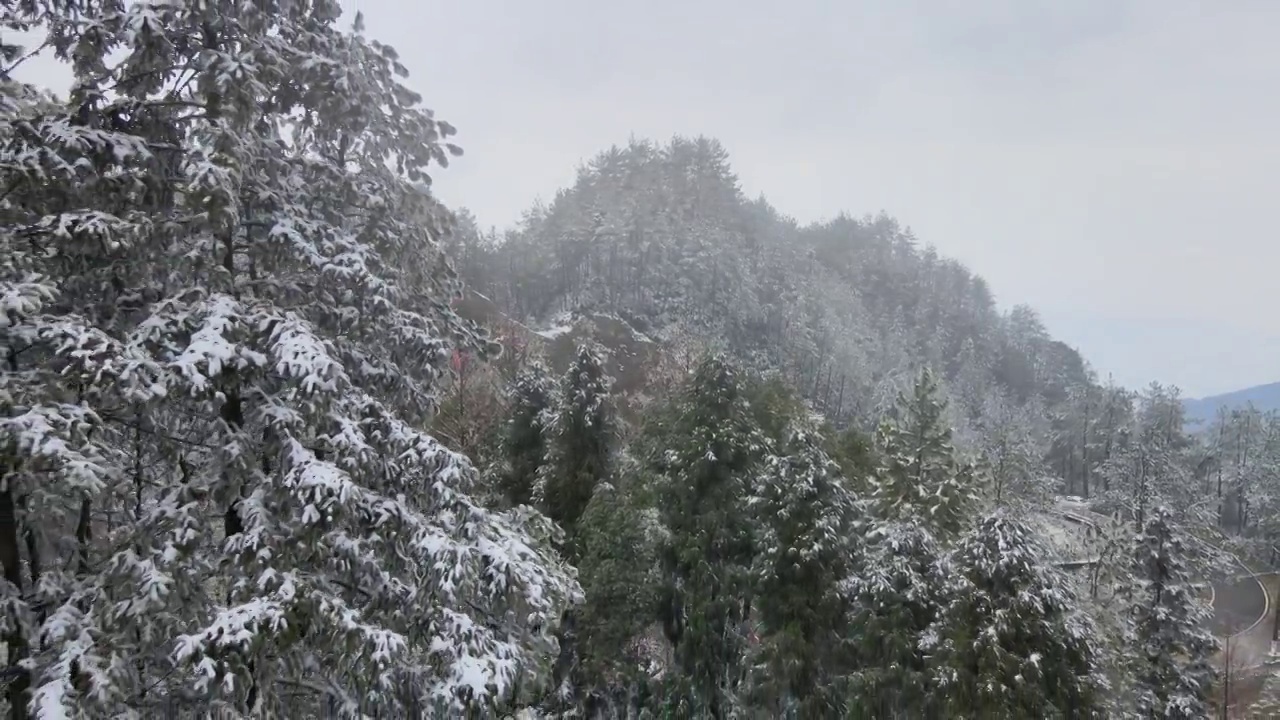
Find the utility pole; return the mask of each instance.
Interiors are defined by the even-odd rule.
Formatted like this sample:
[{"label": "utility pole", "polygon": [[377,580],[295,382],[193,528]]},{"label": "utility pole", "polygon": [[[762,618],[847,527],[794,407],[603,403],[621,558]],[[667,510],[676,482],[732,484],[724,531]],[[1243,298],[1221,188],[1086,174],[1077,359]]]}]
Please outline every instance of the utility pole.
[{"label": "utility pole", "polygon": [[1274,618],[1272,639],[1273,643],[1280,640],[1280,598],[1278,598],[1272,603],[1276,606]]},{"label": "utility pole", "polygon": [[1223,687],[1222,720],[1229,720],[1230,694],[1231,668],[1231,636],[1228,635],[1225,641],[1223,659],[1224,657]]},{"label": "utility pole", "polygon": [[1221,720],[1228,720],[1229,716],[1229,700],[1230,694],[1229,690],[1230,684],[1230,647],[1231,639],[1229,634],[1225,640],[1224,644],[1223,661],[1223,694],[1222,701]]}]

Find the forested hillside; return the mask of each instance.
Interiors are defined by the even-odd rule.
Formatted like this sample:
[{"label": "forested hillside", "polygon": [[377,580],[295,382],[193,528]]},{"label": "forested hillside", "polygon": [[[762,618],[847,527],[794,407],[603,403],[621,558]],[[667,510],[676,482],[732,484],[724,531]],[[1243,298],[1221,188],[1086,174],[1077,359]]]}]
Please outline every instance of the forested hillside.
[{"label": "forested hillside", "polygon": [[[1021,451],[1047,463],[1069,493],[1090,496],[1108,486],[1101,470],[1126,441],[1119,436],[1133,420],[1135,397],[1110,383],[1102,383],[1078,352],[1050,336],[1033,309],[1020,305],[1002,313],[983,279],[916,238],[892,218],[843,215],[831,221],[803,226],[772,208],[764,198],[750,201],[741,194],[726,151],[715,140],[678,138],[665,145],[642,141],[601,153],[581,169],[576,185],[558,193],[551,205],[531,208],[520,227],[496,236],[479,232],[469,215],[451,241],[450,253],[471,287],[494,299],[508,314],[532,326],[544,325],[563,311],[612,313],[668,345],[694,341],[727,353],[745,367],[778,375],[834,424],[872,428],[902,390],[926,367],[936,370],[953,405],[948,421],[975,451],[992,426],[1023,429]],[[1153,385],[1139,402],[1153,408],[1177,402],[1176,390]]]},{"label": "forested hillside", "polygon": [[[596,651],[591,633],[577,639],[579,678],[561,684],[562,702],[591,714],[643,706],[632,675],[619,689],[607,678],[657,665],[665,678],[687,631],[665,614],[662,553],[675,529],[714,505],[714,528],[731,521],[722,514],[739,503],[739,532],[765,544],[742,550],[742,570],[810,537],[852,537],[845,547],[812,546],[814,555],[765,587],[746,582],[738,592],[758,605],[721,622],[746,625],[749,641],[732,651],[744,664],[729,696],[741,703],[754,666],[767,675],[790,677],[768,662],[770,621],[762,615],[775,594],[790,662],[818,663],[804,688],[771,687],[767,716],[830,717],[853,708],[871,718],[968,712],[928,693],[945,669],[943,648],[904,650],[905,656],[883,656],[886,642],[916,643],[943,631],[944,602],[961,602],[942,577],[957,571],[963,541],[1018,548],[1046,575],[1013,583],[1062,599],[1060,621],[1055,637],[1083,633],[1078,646],[1004,650],[1077,659],[1059,672],[1095,677],[1068,697],[982,698],[976,706],[999,717],[1050,716],[1069,707],[1115,717],[1173,702],[1169,717],[1196,717],[1207,700],[1211,640],[1202,628],[1202,598],[1179,585],[1221,563],[1224,530],[1255,538],[1238,500],[1250,490],[1217,460],[1221,447],[1200,445],[1185,433],[1179,391],[1155,383],[1138,393],[1100,381],[1076,351],[1052,338],[1028,306],[1001,313],[983,279],[922,243],[890,217],[841,218],[802,226],[760,200],[743,198],[725,151],[715,140],[676,138],[667,144],[639,141],[600,153],[549,205],[533,207],[516,229],[489,234],[465,211],[446,245],[470,288],[484,297],[487,314],[535,331],[544,358],[565,375],[562,397],[579,396],[566,350],[593,344],[629,381],[612,393],[615,408],[655,394],[681,418],[715,402],[703,395],[724,382],[741,396],[764,457],[715,471],[721,483],[763,472],[804,492],[732,486],[712,492],[687,467],[672,486],[668,458],[704,428],[737,426],[727,415],[712,415],[672,435],[663,416],[615,418],[611,436],[620,448],[598,500],[605,520],[578,533],[626,531],[627,550],[601,536],[598,555],[578,557],[587,598],[583,619],[606,640]],[[1014,506],[1025,519],[1046,512],[1053,494],[1076,495],[1121,522],[1099,546],[1102,559],[1086,580],[1055,575],[1043,525],[1010,523],[999,509]],[[531,383],[549,371],[535,363],[506,385],[518,414],[475,452],[508,481],[547,449],[516,450],[556,414],[553,386]],[[1190,684],[1169,695],[1144,696],[1145,677],[1131,675],[1135,614],[1180,617],[1178,628],[1144,629],[1182,647],[1162,676]],[[720,357],[672,388],[655,356],[695,357]],[[771,491],[807,508],[800,525],[781,531],[755,514],[790,516],[795,510],[765,502]],[[590,655],[636,637],[635,656],[604,673]],[[842,650],[796,640],[831,622],[850,640]],[[1130,606],[1066,612],[1072,591],[1095,599],[1125,597]],[[981,618],[953,619],[955,638],[974,631]],[[686,482],[703,489],[693,503],[671,497]],[[906,604],[881,618],[885,592]],[[510,502],[537,497],[529,478]],[[791,446],[796,435],[820,440],[806,451]],[[720,691],[707,686],[691,694],[711,703]],[[1128,583],[1167,588],[1145,597]],[[1174,602],[1173,608],[1142,610],[1150,602]],[[1268,540],[1243,546],[1266,555]],[[487,392],[503,395],[501,373]],[[1106,697],[1096,694],[1102,687],[1125,688]],[[935,600],[912,599],[912,587]],[[725,381],[724,361],[737,370]],[[635,352],[636,337],[652,345]],[[622,606],[627,622],[611,620]]]},{"label": "forested hillside", "polygon": [[[336,2],[69,2],[6,4],[0,22],[5,31],[39,29],[75,79],[57,94],[12,79],[27,50],[5,44],[0,86],[0,498],[0,705],[9,718],[232,717],[953,718],[1206,717],[1216,676],[1201,580],[1232,546],[1259,564],[1271,559],[1280,423],[1254,412],[1223,416],[1207,444],[1186,435],[1178,391],[1155,385],[1137,393],[1100,381],[1077,352],[1052,339],[1029,307],[1001,312],[983,281],[885,216],[802,225],[740,192],[724,148],[704,137],[610,149],[583,167],[575,185],[501,235],[441,206],[431,191],[458,148],[453,127],[425,108],[394,51],[347,27]],[[1080,495],[1095,519],[1078,543],[1090,559],[1068,564],[1052,549],[1059,494]]]}]

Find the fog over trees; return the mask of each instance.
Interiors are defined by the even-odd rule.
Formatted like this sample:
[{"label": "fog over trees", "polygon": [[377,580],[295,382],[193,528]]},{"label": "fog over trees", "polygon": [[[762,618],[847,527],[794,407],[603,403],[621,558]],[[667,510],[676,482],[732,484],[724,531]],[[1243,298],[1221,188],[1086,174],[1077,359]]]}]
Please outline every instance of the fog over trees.
[{"label": "fog over trees", "polygon": [[728,151],[710,136],[636,140],[600,151],[549,203],[532,205],[517,226],[500,230],[432,195],[461,151],[397,58],[329,0],[287,2],[34,0],[3,5],[5,31],[34,30],[75,75],[68,93],[30,86],[11,77],[30,48],[4,44],[0,91],[0,639],[5,647],[0,704],[9,718],[291,717],[880,718],[1195,718],[1214,713],[1219,676],[1207,587],[1229,573],[1272,568],[1280,522],[1280,416],[1249,408],[1226,411],[1193,435],[1177,387],[1120,388],[1048,331],[1030,306],[1002,310],[982,278],[884,214],[802,224],[740,189]]}]

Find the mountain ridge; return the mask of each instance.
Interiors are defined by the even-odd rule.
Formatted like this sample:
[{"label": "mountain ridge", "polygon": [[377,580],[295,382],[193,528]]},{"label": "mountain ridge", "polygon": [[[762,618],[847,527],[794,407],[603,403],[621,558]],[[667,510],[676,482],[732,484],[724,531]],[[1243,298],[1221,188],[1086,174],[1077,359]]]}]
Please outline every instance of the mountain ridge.
[{"label": "mountain ridge", "polygon": [[[556,327],[554,342],[560,342],[565,316],[613,318],[684,359],[712,351],[732,358],[744,368],[777,379],[835,427],[872,432],[925,368],[936,371],[949,421],[966,452],[977,452],[980,435],[995,424],[1021,427],[1037,447],[1027,450],[1061,475],[1067,493],[1085,495],[1106,451],[1088,446],[1128,421],[1135,400],[1116,384],[1103,380],[1079,351],[1051,334],[1033,307],[997,301],[986,281],[957,258],[948,257],[886,213],[856,216],[848,211],[827,222],[802,223],[773,207],[764,195],[751,200],[742,192],[726,148],[713,138],[676,136],[667,141],[639,140],[607,148],[582,165],[574,182],[560,189],[550,203],[536,203],[517,227],[485,231],[473,213],[462,208],[442,245],[469,289],[484,297],[487,309],[531,329]],[[1153,403],[1175,399],[1160,387]]]},{"label": "mountain ridge", "polygon": [[1243,408],[1251,404],[1257,409],[1263,412],[1280,411],[1280,382],[1274,382],[1244,388],[1201,398],[1189,398],[1184,400],[1186,419],[1189,423],[1203,423],[1211,421],[1220,408],[1231,410]]}]

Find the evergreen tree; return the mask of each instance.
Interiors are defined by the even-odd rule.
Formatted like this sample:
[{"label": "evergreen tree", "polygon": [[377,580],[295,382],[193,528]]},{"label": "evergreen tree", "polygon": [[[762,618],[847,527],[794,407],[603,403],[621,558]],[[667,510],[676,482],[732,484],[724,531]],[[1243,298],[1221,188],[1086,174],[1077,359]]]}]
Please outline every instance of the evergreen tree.
[{"label": "evergreen tree", "polygon": [[[614,439],[613,419],[609,402],[610,379],[606,376],[597,349],[587,344],[577,346],[574,358],[562,381],[562,386],[550,418],[546,423],[546,457],[537,474],[534,495],[544,513],[563,530],[561,553],[568,562],[577,564],[582,557],[583,541],[578,525],[599,483],[608,478]],[[547,708],[558,713],[581,701],[580,654],[578,635],[579,612],[577,608],[564,614],[558,634],[559,654],[553,673],[556,695],[548,701]]]},{"label": "evergreen tree", "polygon": [[615,711],[638,702],[638,694],[646,689],[651,658],[646,657],[639,640],[655,622],[659,586],[658,548],[661,534],[641,478],[635,470],[624,473],[617,484],[606,482],[598,486],[581,520],[582,555],[579,564],[579,576],[586,598],[578,620],[581,670],[579,680],[585,688],[585,714],[589,717],[607,708]]},{"label": "evergreen tree", "polygon": [[679,716],[725,718],[736,705],[736,691],[742,680],[747,644],[752,561],[754,556],[754,527],[748,505],[765,443],[754,425],[737,372],[722,358],[713,356],[701,362],[673,408],[673,416],[660,427],[651,450],[660,515],[668,534],[661,551],[664,588],[660,612],[675,659],[667,696],[670,709]]},{"label": "evergreen tree", "polygon": [[1076,601],[1064,578],[1052,571],[1035,551],[1028,528],[1000,513],[984,518],[976,529],[961,539],[953,555],[957,579],[925,646],[933,665],[933,692],[938,707],[947,718],[1078,718],[1099,717],[1102,700],[1097,688],[1095,655],[1091,625],[1072,611]]},{"label": "evergreen tree", "polygon": [[326,708],[346,714],[455,715],[489,706],[512,690],[519,668],[545,664],[553,645],[548,632],[577,587],[549,549],[547,522],[527,512],[492,513],[472,499],[477,475],[470,462],[423,431],[436,406],[435,390],[451,348],[485,349],[485,338],[448,307],[460,289],[437,244],[451,217],[426,191],[431,165],[447,162],[453,129],[419,104],[392,49],[337,27],[337,2],[37,2],[5,6],[3,29],[46,28],[55,54],[69,62],[75,81],[67,103],[53,103],[3,78],[0,215],[0,329],[7,365],[0,384],[0,622],[9,656],[8,711],[13,718],[153,715],[160,705],[308,717]]},{"label": "evergreen tree", "polygon": [[510,414],[502,439],[503,464],[499,472],[499,484],[506,500],[511,506],[532,504],[539,473],[546,459],[548,426],[551,419],[553,392],[547,381],[545,370],[537,364],[532,364],[520,370],[510,389]]},{"label": "evergreen tree", "polygon": [[[984,283],[885,216],[804,226],[743,195],[721,145],[707,138],[631,143],[589,161],[576,183],[502,239],[439,205],[429,176],[458,152],[451,127],[420,105],[393,50],[339,26],[339,0],[23,0],[0,9],[0,330],[0,641],[6,648],[0,711],[10,717],[147,717],[174,710],[296,717],[477,717],[532,703],[566,687],[571,711],[635,710],[659,653],[642,643],[660,622],[671,645],[668,702],[677,717],[779,716],[1042,717],[1095,714],[1097,650],[1067,607],[1072,599],[1015,522],[992,517],[948,554],[976,506],[976,477],[952,443],[981,450],[998,504],[1042,495],[1041,467],[1132,512],[1140,531],[1130,610],[1141,713],[1153,718],[1203,715],[1211,649],[1167,511],[1151,512],[1163,499],[1180,525],[1198,524],[1212,494],[1223,526],[1261,536],[1280,514],[1280,421],[1241,412],[1203,453],[1184,429],[1177,390],[1153,385],[1135,409],[1124,390],[1102,390],[1077,353],[1054,341],[1028,307],[1000,315]],[[489,450],[463,370],[484,367],[489,338],[455,311],[462,287],[457,266],[515,316],[545,316],[563,308],[619,313],[666,346],[724,347],[777,382],[748,385],[725,359],[707,358],[640,446],[643,466],[613,473],[616,423],[599,351],[579,346],[560,389],[531,366],[516,381],[495,474],[505,509],[492,511],[468,452]],[[63,101],[10,79],[23,53],[10,38],[34,31],[75,81]],[[857,430],[823,440],[810,411],[868,428],[907,368],[925,362],[944,374],[923,373],[869,448]],[[963,406],[953,435],[940,381]],[[458,358],[456,395],[440,399],[451,356]],[[1111,579],[1106,549],[1091,585]]]},{"label": "evergreen tree", "polygon": [[573,361],[563,380],[559,403],[548,425],[546,461],[540,469],[536,491],[545,513],[567,532],[566,558],[575,561],[579,552],[576,536],[577,525],[591,498],[596,485],[608,476],[614,440],[614,429],[609,397],[610,385],[597,349],[584,343],[578,347]]},{"label": "evergreen tree", "polygon": [[843,713],[847,694],[839,682],[849,671],[853,657],[848,628],[847,602],[840,585],[851,573],[856,506],[834,463],[821,448],[822,439],[815,430],[794,419],[776,455],[768,455],[761,470],[755,509],[761,530],[755,564],[754,611],[762,630],[760,646],[752,654],[757,673],[755,698],[776,717],[831,718]]},{"label": "evergreen tree", "polygon": [[929,659],[922,650],[921,643],[933,626],[945,597],[949,569],[943,553],[931,534],[919,527],[901,523],[875,525],[868,534],[866,555],[846,585],[846,592],[851,599],[850,637],[857,645],[858,668],[850,677],[850,705],[854,717],[938,717],[929,695]]},{"label": "evergreen tree", "polygon": [[1177,533],[1168,510],[1158,506],[1152,512],[1133,548],[1133,575],[1135,583],[1130,592],[1130,617],[1132,624],[1132,659],[1138,694],[1138,711],[1141,717],[1162,720],[1185,720],[1207,717],[1210,694],[1217,676],[1210,659],[1217,648],[1216,639],[1205,629],[1210,613],[1190,579],[1183,542]]},{"label": "evergreen tree", "polygon": [[851,491],[860,496],[868,495],[875,482],[875,477],[881,463],[876,455],[876,450],[873,436],[855,427],[849,427],[837,432],[829,433],[827,445],[828,453],[837,464]]},{"label": "evergreen tree", "polygon": [[883,519],[919,523],[944,538],[957,535],[976,503],[974,467],[958,460],[951,442],[951,429],[943,421],[946,406],[932,373],[925,369],[917,379],[911,397],[899,393],[891,421],[881,425],[879,436],[884,466],[874,484],[871,497],[876,513]]}]

